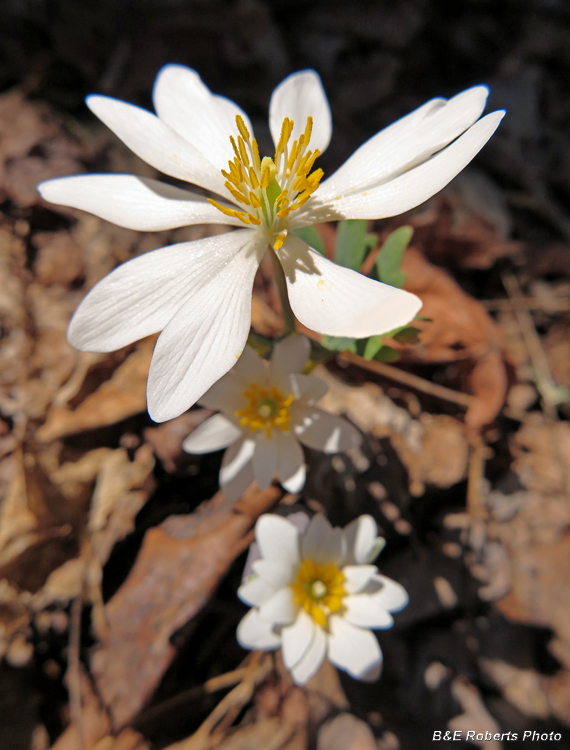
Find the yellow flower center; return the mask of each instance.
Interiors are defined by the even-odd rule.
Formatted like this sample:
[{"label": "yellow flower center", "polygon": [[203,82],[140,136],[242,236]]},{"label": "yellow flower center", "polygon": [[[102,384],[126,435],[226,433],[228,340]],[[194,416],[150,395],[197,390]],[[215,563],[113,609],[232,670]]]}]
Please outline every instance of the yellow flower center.
[{"label": "yellow flower center", "polygon": [[279,390],[273,386],[269,388],[259,386],[252,382],[243,393],[248,402],[247,407],[235,411],[235,416],[240,419],[240,426],[244,427],[248,426],[252,433],[261,429],[265,430],[267,437],[271,437],[273,427],[285,431],[289,431],[290,415],[290,407],[294,399],[294,395],[283,396]]},{"label": "yellow flower center", "polygon": [[313,618],[316,624],[322,627],[326,625],[328,615],[342,609],[342,600],[346,593],[344,586],[344,575],[333,563],[326,564],[316,563],[310,559],[306,559],[300,565],[297,572],[295,581],[291,584],[294,592],[296,603],[307,611]]},{"label": "yellow flower center", "polygon": [[264,225],[275,250],[280,249],[287,237],[289,215],[306,203],[317,188],[324,172],[318,169],[310,173],[315,161],[320,153],[319,148],[312,151],[308,149],[313,123],[312,117],[308,117],[304,133],[288,147],[295,122],[288,118],[284,119],[274,157],[265,157],[261,161],[256,140],[252,139],[242,117],[237,114],[236,123],[240,134],[237,139],[229,137],[236,157],[228,162],[229,171],[222,169],[226,187],[237,202],[247,207],[244,211],[227,208],[211,198],[207,200],[225,215],[237,218],[245,224]]}]

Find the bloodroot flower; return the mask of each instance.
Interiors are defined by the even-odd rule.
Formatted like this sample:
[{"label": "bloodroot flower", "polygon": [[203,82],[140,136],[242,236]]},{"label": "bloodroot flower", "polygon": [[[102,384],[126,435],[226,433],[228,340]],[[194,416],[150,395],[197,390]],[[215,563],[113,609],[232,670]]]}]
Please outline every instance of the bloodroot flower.
[{"label": "bloodroot flower", "polygon": [[248,118],[236,104],[209,91],[195,71],[179,65],[168,65],[159,72],[152,94],[157,115],[107,96],[90,95],[86,104],[137,155],[163,173],[197,185],[220,196],[215,200],[148,178],[124,174],[79,175],[40,183],[40,195],[50,202],[82,209],[122,226],[137,230],[158,231],[192,224],[221,223],[240,227],[239,231],[159,249],[125,263],[96,285],[79,307],[68,329],[68,341],[79,350],[109,352],[161,330],[149,372],[147,395],[149,414],[160,422],[180,415],[235,364],[244,348],[250,328],[252,283],[260,260],[267,247],[277,256],[284,274],[291,308],[300,322],[318,333],[359,338],[383,333],[410,322],[422,305],[416,296],[333,264],[294,234],[294,230],[320,222],[341,219],[375,219],[396,215],[417,206],[437,192],[468,164],[494,132],[504,113],[496,111],[479,120],[489,92],[478,85],[447,101],[434,99],[371,138],[327,181],[314,163],[329,144],[332,130],[329,106],[318,75],[310,70],[291,75],[278,86],[271,97],[269,122],[276,152],[271,156],[261,156]]},{"label": "bloodroot flower", "polygon": [[323,515],[315,515],[311,521],[303,514],[295,514],[289,519],[267,513],[258,519],[255,529],[256,543],[251,551],[248,565],[253,571],[238,590],[239,597],[252,608],[239,624],[237,632],[238,641],[244,648],[266,650],[281,648],[283,661],[296,683],[302,686],[314,675],[325,658],[357,679],[369,681],[377,679],[381,671],[382,654],[376,638],[370,629],[387,629],[394,623],[390,613],[402,609],[408,602],[407,593],[400,584],[380,574],[372,563],[382,546],[374,519],[366,515],[359,517],[343,529],[333,528]]},{"label": "bloodroot flower", "polygon": [[359,445],[361,441],[360,433],[346,420],[323,411],[313,404],[327,392],[327,384],[319,378],[300,374],[309,355],[310,345],[305,337],[293,334],[275,345],[270,363],[265,362],[247,345],[234,368],[217,382],[199,401],[201,405],[222,411],[201,424],[182,444],[188,453],[205,453],[229,447],[224,456],[220,473],[220,486],[228,499],[237,499],[255,479],[262,489],[268,487],[275,473],[285,489],[297,493],[305,484],[305,462],[300,442],[309,447],[328,453],[335,453]]}]

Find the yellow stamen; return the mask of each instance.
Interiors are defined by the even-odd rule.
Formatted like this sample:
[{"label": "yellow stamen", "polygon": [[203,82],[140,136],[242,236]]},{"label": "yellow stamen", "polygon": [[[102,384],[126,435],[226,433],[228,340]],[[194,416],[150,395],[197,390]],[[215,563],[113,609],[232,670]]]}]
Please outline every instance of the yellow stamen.
[{"label": "yellow stamen", "polygon": [[256,208],[261,208],[261,202],[258,197],[257,194],[250,190],[249,195],[250,201],[252,205]]},{"label": "yellow stamen", "polygon": [[296,603],[311,615],[318,626],[325,627],[329,615],[342,609],[343,603],[343,597],[347,594],[344,585],[344,574],[333,564],[317,563],[310,559],[304,559],[297,570],[296,579],[292,584]]},{"label": "yellow stamen", "polygon": [[249,167],[249,178],[250,184],[253,189],[257,189],[259,187],[259,183],[257,175],[253,167]]},{"label": "yellow stamen", "polygon": [[255,170],[259,175],[260,169],[260,159],[258,147],[256,139],[252,139],[252,156]]},{"label": "yellow stamen", "polygon": [[250,167],[249,166],[249,158],[245,146],[244,140],[240,136],[238,139],[238,144],[241,160],[241,161],[246,168]]},{"label": "yellow stamen", "polygon": [[236,123],[239,131],[245,142],[249,144],[250,135],[248,130],[242,117],[238,114],[236,117]]},{"label": "yellow stamen", "polygon": [[261,224],[261,221],[255,216],[250,213],[228,208],[223,206],[213,199],[208,198],[208,200],[211,204],[225,215],[230,217],[237,218],[245,224]]},{"label": "yellow stamen", "polygon": [[293,395],[285,396],[274,386],[268,388],[252,383],[242,394],[248,402],[247,406],[235,412],[235,416],[240,419],[240,426],[249,428],[252,433],[263,429],[268,437],[271,437],[273,428],[278,428],[285,432],[289,432],[290,422],[290,407],[294,399]]},{"label": "yellow stamen", "polygon": [[235,119],[239,135],[229,137],[235,158],[228,161],[228,170],[222,169],[221,173],[225,179],[225,186],[236,203],[251,207],[251,212],[224,208],[216,201],[209,201],[226,215],[237,218],[245,224],[264,225],[268,236],[268,242],[277,250],[281,249],[287,237],[289,215],[307,202],[318,186],[323,174],[321,168],[311,172],[316,159],[320,153],[318,149],[312,150],[308,149],[313,127],[313,120],[308,116],[305,129],[288,149],[294,126],[293,120],[287,117],[283,119],[274,159],[266,155],[261,161],[257,142],[250,134],[243,118],[237,114]]},{"label": "yellow stamen", "polygon": [[234,138],[231,134],[229,138],[236,157],[236,159],[238,163],[241,161],[241,157],[236,143]]},{"label": "yellow stamen", "polygon": [[244,195],[242,192],[234,188],[234,187],[228,180],[225,184],[226,187],[233,196],[238,203],[243,203],[249,206],[250,202],[249,197]]},{"label": "yellow stamen", "polygon": [[276,236],[274,242],[273,246],[274,250],[280,250],[283,245],[286,239],[287,235],[287,230],[284,230],[283,232]]}]

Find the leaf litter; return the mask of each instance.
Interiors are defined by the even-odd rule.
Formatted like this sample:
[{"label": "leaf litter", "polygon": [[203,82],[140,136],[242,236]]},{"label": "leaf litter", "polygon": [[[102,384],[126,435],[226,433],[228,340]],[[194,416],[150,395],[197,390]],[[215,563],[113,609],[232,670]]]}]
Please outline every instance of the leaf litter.
[{"label": "leaf litter", "polygon": [[[202,226],[141,236],[76,211],[44,205],[33,188],[39,179],[82,172],[94,159],[140,173],[141,163],[105,136],[88,132],[14,90],[1,96],[0,192],[11,206],[0,215],[0,654],[12,668],[28,668],[40,656],[36,646],[70,635],[69,666],[65,679],[75,712],[59,704],[59,738],[36,723],[33,742],[63,750],[84,745],[99,750],[145,750],[158,735],[145,729],[152,715],[169,716],[168,701],[184,693],[184,681],[164,699],[168,676],[176,666],[185,630],[213,607],[224,608],[223,581],[238,574],[235,561],[247,547],[256,517],[277,505],[279,513],[300,500],[272,488],[263,492],[252,486],[233,507],[212,490],[206,498],[195,482],[206,472],[213,487],[217,465],[190,458],[181,449],[182,440],[212,412],[196,409],[164,425],[153,425],[146,415],[145,388],[154,336],[115,354],[82,354],[70,348],[65,339],[66,326],[82,295],[119,262],[158,246],[204,235]],[[450,728],[488,730],[513,720],[490,712],[482,686],[491,684],[523,717],[567,723],[570,712],[570,607],[564,562],[569,556],[570,435],[565,422],[543,416],[536,406],[536,374],[511,303],[495,316],[453,278],[457,268],[492,269],[498,258],[520,259],[526,248],[508,239],[508,209],[495,210],[477,200],[477,187],[463,185],[463,193],[441,196],[407,222],[414,231],[400,267],[385,260],[378,267],[424,300],[417,341],[389,340],[398,364],[374,370],[357,356],[319,364],[314,373],[329,383],[322,407],[350,418],[366,437],[363,449],[340,461],[307,457],[323,484],[320,494],[307,488],[307,505],[324,509],[338,523],[345,522],[336,498],[346,495],[353,511],[373,513],[387,539],[387,572],[422,577],[432,606],[466,631],[465,605],[528,627],[548,628],[553,635],[547,647],[558,665],[552,674],[542,674],[535,665],[510,664],[508,654],[477,655],[476,674],[443,652],[445,675],[432,690],[449,696],[445,718]],[[233,645],[225,668],[214,675],[197,672],[184,709],[195,715],[191,731],[175,723],[169,750],[262,748],[277,750],[331,749],[348,746],[396,750],[408,729],[389,699],[367,713],[357,707],[370,704],[369,694],[341,679],[327,663],[303,690],[294,686],[278,655],[244,655]],[[546,334],[539,337],[556,383],[568,384],[564,309],[549,306],[535,289],[528,308]],[[416,628],[423,627],[422,602],[413,598],[393,636],[384,637],[387,685],[409,684],[413,674],[396,665]],[[279,303],[271,288],[271,270],[262,265],[255,286],[252,325],[260,337],[278,335],[283,325]],[[371,268],[386,237],[403,227],[395,221],[376,227],[353,227],[367,247],[358,260]],[[184,510],[140,521],[162,488],[185,485]],[[465,566],[475,583],[475,599],[431,559],[438,553],[447,565]],[[114,573],[115,553],[136,539],[126,571]],[[335,246],[335,227],[320,227],[324,253]],[[113,596],[105,596],[105,578],[116,579]],[[429,562],[421,574],[410,550]],[[212,705],[205,698],[230,689]]]}]

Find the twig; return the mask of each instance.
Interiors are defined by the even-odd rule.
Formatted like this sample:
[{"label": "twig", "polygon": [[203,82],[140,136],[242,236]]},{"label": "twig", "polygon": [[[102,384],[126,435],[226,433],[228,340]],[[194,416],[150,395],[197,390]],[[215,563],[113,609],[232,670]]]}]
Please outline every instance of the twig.
[{"label": "twig", "polygon": [[[543,347],[528,308],[518,308],[513,311],[524,340],[534,372],[536,385],[541,397],[542,407],[546,416],[552,419],[557,419],[556,405],[560,403],[561,391],[553,379]],[[510,298],[524,298],[517,278],[513,274],[505,273],[502,277],[503,284]]]},{"label": "twig", "polygon": [[531,311],[544,312],[548,314],[553,314],[570,310],[570,299],[560,298],[555,297],[549,298],[547,302],[541,300],[535,297],[514,296],[507,299],[496,299],[482,300],[481,303],[487,310],[508,311],[519,309]]},{"label": "twig", "polygon": [[483,510],[480,503],[481,495],[481,483],[484,473],[486,448],[480,433],[470,435],[470,451],[468,469],[467,500],[467,509],[469,514],[472,519],[480,518],[483,514]]},{"label": "twig", "polygon": [[468,409],[475,399],[473,396],[433,383],[425,379],[392,366],[386,363],[373,360],[367,360],[351,352],[343,352],[338,355],[339,362],[347,362],[406,385],[434,397],[454,403]]},{"label": "twig", "polygon": [[82,713],[81,686],[80,650],[81,630],[81,618],[83,601],[82,590],[72,602],[70,614],[70,621],[68,655],[68,669],[69,677],[68,684],[71,722],[76,727],[78,742],[78,750],[86,750]]},{"label": "twig", "polygon": [[254,652],[250,662],[246,668],[242,680],[220,702],[192,736],[167,748],[167,750],[204,750],[211,746],[212,732],[228,713],[232,713],[232,709],[245,705],[251,698],[256,685],[264,679],[274,668],[271,655],[261,652]]},{"label": "twig", "polygon": [[138,716],[134,723],[136,727],[147,727],[159,720],[163,720],[164,715],[194,700],[201,698],[206,694],[210,694],[234,685],[244,679],[248,672],[249,667],[247,665],[251,659],[251,655],[247,656],[243,666],[231,671],[212,678],[202,685],[193,687],[167,699],[156,705],[146,709],[143,713]]}]

